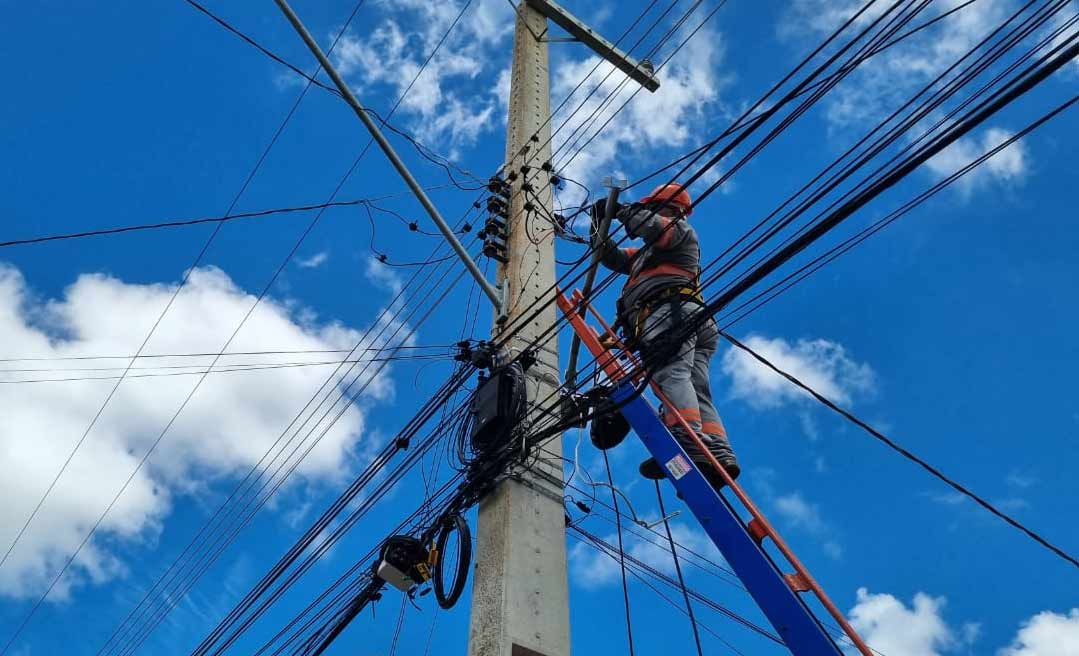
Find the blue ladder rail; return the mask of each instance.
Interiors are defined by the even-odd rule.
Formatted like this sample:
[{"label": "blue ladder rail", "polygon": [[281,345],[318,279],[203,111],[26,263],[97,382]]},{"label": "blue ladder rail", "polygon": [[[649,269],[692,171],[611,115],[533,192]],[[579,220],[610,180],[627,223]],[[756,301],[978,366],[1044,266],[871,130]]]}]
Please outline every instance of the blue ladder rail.
[{"label": "blue ladder rail", "polygon": [[[559,306],[585,345],[614,384],[611,396],[630,425],[658,463],[710,538],[718,548],[783,641],[795,656],[844,656],[842,651],[799,594],[806,592],[814,594],[863,656],[871,656],[872,652],[740,486],[710,457],[712,464],[727,481],[729,489],[753,517],[748,523],[744,522],[729,500],[713,488],[676,440],[623,366],[623,362],[602,343],[596,330],[585,322],[583,313],[586,303],[578,290],[569,299],[559,290],[557,299]],[[765,538],[770,538],[795,572],[784,574],[763,547]],[[612,341],[618,339],[603,319],[589,307]],[[675,417],[691,435],[695,435],[683,418],[674,410]],[[653,389],[662,402],[662,392],[653,385]]]}]

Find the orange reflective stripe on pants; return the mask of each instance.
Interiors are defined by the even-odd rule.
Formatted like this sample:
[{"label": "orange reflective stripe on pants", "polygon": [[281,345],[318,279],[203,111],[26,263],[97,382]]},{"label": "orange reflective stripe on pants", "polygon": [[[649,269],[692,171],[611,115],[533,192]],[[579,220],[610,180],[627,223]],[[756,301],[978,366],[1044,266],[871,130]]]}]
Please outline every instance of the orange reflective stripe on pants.
[{"label": "orange reflective stripe on pants", "polygon": [[726,433],[725,428],[721,422],[715,421],[704,421],[702,424],[702,431],[708,435],[726,437]]},{"label": "orange reflective stripe on pants", "polygon": [[670,427],[679,425],[678,417],[679,413],[690,425],[699,425],[701,421],[701,415],[699,410],[695,408],[675,408],[673,412],[664,412],[663,415],[664,424]]}]

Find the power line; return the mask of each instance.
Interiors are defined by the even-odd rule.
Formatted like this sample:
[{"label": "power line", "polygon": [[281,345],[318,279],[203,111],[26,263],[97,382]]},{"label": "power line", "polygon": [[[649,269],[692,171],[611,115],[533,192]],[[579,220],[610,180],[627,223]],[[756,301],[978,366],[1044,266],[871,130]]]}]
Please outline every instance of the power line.
[{"label": "power line", "polygon": [[668,516],[664,505],[660,482],[656,479],[654,482],[659,510],[664,526],[671,552],[673,563],[676,571],[678,583],[682,593],[690,623],[698,656],[703,656],[697,622],[684,578]]},{"label": "power line", "polygon": [[995,506],[984,498],[945,474],[939,469],[900,445],[847,410],[841,407],[791,374],[781,369],[745,344],[724,331],[722,335],[727,341],[810,395],[825,406],[861,428],[903,457],[917,464],[936,478],[1026,535],[1040,545],[1067,562],[1079,569],[1079,560]]},{"label": "power line", "polygon": [[[796,66],[794,70],[789,73],[760,98],[756,103],[745,111],[742,118],[748,115],[767,100],[766,99],[785,85],[797,72],[807,65],[834,40],[845,30],[857,20],[860,15],[864,13],[872,2],[864,6],[835,31],[831,35]],[[878,22],[884,18],[884,14],[870,25],[862,30],[852,41],[830,57],[824,64],[817,67],[806,80],[802,82],[777,103],[758,121],[751,128],[759,127],[765,118],[776,112],[783,105],[791,100],[802,87],[836,61],[859,40],[873,29]],[[517,316],[518,327],[532,321],[553,299],[543,303],[536,302]],[[538,336],[537,340],[554,338],[555,330],[562,324],[560,320],[550,327],[542,334]],[[713,158],[699,171],[690,180],[700,177],[709,168],[716,165],[718,158]],[[608,286],[616,276],[611,274],[595,288],[597,293]],[[572,272],[572,268],[548,291],[553,295],[556,287],[562,285]],[[683,172],[689,169],[700,157],[700,155],[683,168]],[[678,46],[683,47],[697,30]],[[542,307],[529,314],[529,309],[538,305]],[[553,428],[541,433],[553,432],[557,428]],[[549,410],[548,415],[554,417],[555,413]],[[902,0],[898,0],[892,8],[899,5]],[[820,97],[818,93],[810,102]],[[722,134],[713,141],[721,139],[724,135]],[[583,274],[578,274],[577,279],[578,281]],[[625,236],[621,241],[625,241],[629,237]],[[672,181],[676,180],[678,176],[675,176]],[[506,343],[504,338],[501,343]],[[665,62],[670,60],[670,56]]]},{"label": "power line", "polygon": [[[601,289],[610,283],[614,276],[608,276],[606,280],[603,282],[599,288]],[[808,81],[808,80],[804,82],[795,89],[795,93],[797,93],[799,89],[805,85]],[[819,68],[818,68],[816,72],[812,75],[811,75],[810,79],[817,74],[823,70],[823,67]],[[835,61],[835,56],[833,56],[830,61]],[[702,173],[698,172],[695,176],[696,177],[700,175]],[[715,160],[714,158],[710,164],[714,164]],[[792,94],[788,94],[788,98],[789,98],[793,95]],[[751,111],[755,108],[750,108],[749,112],[750,111]],[[865,31],[861,32],[864,36],[865,32]],[[699,203],[701,199],[699,197],[698,201]],[[833,37],[829,37],[833,39],[835,35],[834,34]],[[820,48],[818,48],[819,52]],[[790,75],[788,75],[789,79]],[[776,87],[772,88],[775,89]],[[801,66],[802,65],[798,66],[801,67]]]},{"label": "power line", "polygon": [[[397,108],[396,103],[389,115],[384,118],[374,109],[365,108],[366,113],[370,114],[384,126],[410,143],[421,156],[443,169],[453,186],[466,191],[474,191],[485,186],[472,173],[460,167],[450,158],[440,155],[408,133],[387,122]],[[333,86],[325,84],[317,79],[318,70],[315,74],[310,75],[262,45],[254,39],[194,0],[184,0],[227,30],[258,50],[274,61],[288,68],[293,72],[308,81],[308,85],[314,85],[342,99],[342,93]],[[454,29],[474,0],[467,0],[445,33],[447,35]],[[452,176],[454,170],[478,183],[478,187],[464,187]],[[432,51],[432,55],[440,49],[445,39],[443,36]],[[430,61],[429,57],[420,68],[421,72]],[[410,84],[401,97],[407,94],[412,85]]]},{"label": "power line", "polygon": [[[790,72],[768,90],[748,109],[743,114],[742,119],[767,101],[766,100],[786,84],[796,73],[807,65],[860,16],[867,10],[874,0],[865,5],[811,52]],[[559,280],[545,292],[552,295],[552,299],[543,303],[535,302],[506,326],[507,332],[512,328],[511,335],[522,326],[535,319],[548,306],[553,303],[553,295],[557,287],[572,284],[584,276],[583,272],[578,274],[574,280],[568,280],[576,266],[567,271]],[[700,155],[684,166],[682,170],[671,179],[672,183],[700,159]],[[615,274],[610,274],[595,289],[600,290],[610,285],[615,278]],[[685,46],[695,33],[694,32],[676,48],[676,51]],[[779,100],[777,104],[783,104],[789,101],[790,93],[788,96]],[[561,322],[547,331],[548,339]],[[748,127],[752,130],[762,123],[759,121]],[[817,75],[821,69],[819,68],[810,75],[810,79]],[[721,134],[713,140],[714,144],[726,134]],[[626,241],[629,237],[624,237],[619,243]],[[619,107],[620,112],[628,102]],[[670,61],[674,53],[663,63]],[[541,335],[537,339],[545,337]],[[711,163],[709,167],[715,164]]]},{"label": "power line", "polygon": [[[642,572],[668,585],[673,589],[679,589],[678,583],[663,573],[634,556],[624,552],[620,557],[618,548],[602,538],[579,526],[574,525],[569,528],[579,534],[589,542],[613,559],[624,558],[630,567],[626,568],[643,582]],[[744,627],[780,645],[784,645],[781,638],[767,629],[753,622],[747,618],[687,586],[686,589],[690,596]],[[668,600],[670,604],[681,612],[686,613],[678,604]]]},{"label": "power line", "polygon": [[[366,199],[358,199],[343,201],[333,201],[322,203],[278,208],[240,213],[227,213],[222,216],[174,220],[70,233],[48,235],[5,241],[0,241],[0,248],[109,235],[131,232],[190,226],[213,223],[224,223],[239,220],[282,214],[297,213],[339,207],[368,206],[373,202],[412,194],[409,191]],[[444,189],[447,185],[437,185],[424,188],[428,190]]]},{"label": "power line", "polygon": [[615,491],[607,450],[603,450],[602,453],[611,491],[612,503],[615,509],[617,525],[617,535],[619,559],[627,636],[628,651],[631,656],[635,654],[632,626],[632,622],[628,589],[626,576],[625,555],[623,547],[621,516],[618,510],[619,504]]},{"label": "power line", "polygon": [[[799,97],[837,79],[870,58],[945,19],[980,0],[967,0],[956,6],[892,39],[886,43],[869,51],[864,58],[842,67],[834,73],[808,85],[794,97]],[[636,179],[626,187],[627,190],[637,186],[690,158],[708,150],[714,144],[710,142],[694,149],[648,174]],[[746,115],[725,131],[722,136],[728,136],[750,125],[758,119],[760,115]]]},{"label": "power line", "polygon": [[[369,365],[365,365],[312,425],[310,429],[259,488],[254,488],[331,396],[336,378],[348,378],[356,365],[352,365],[342,374],[337,370],[328,376],[320,388],[296,415],[273,444],[203,526],[135,608],[114,632],[106,646],[159,588],[158,596],[165,597],[166,606],[159,611],[144,610],[143,615],[152,614],[145,627],[137,632],[131,643],[137,646],[218,558],[253,517],[277,491],[300,463],[374,379],[380,370],[368,375]],[[370,331],[376,326],[382,326],[376,339],[396,340],[401,329],[411,321],[416,310],[401,318],[401,312],[412,304],[404,302],[403,295],[420,273],[418,270],[372,324],[372,328],[355,342],[357,347],[370,338]],[[346,403],[340,405],[336,413],[298,458],[293,459],[309,438],[351,392],[352,388],[362,377],[365,381]],[[280,443],[328,385],[330,390],[299,425],[288,442]],[[440,300],[446,297],[444,293],[436,296],[436,302],[414,326],[412,332],[430,316]],[[421,286],[439,272],[439,267],[433,267],[426,274]],[[420,301],[421,306],[437,289],[432,287]],[[396,325],[392,335],[383,339],[384,330]],[[164,589],[175,583],[177,588],[169,594]],[[398,308],[390,318],[385,316],[390,308]],[[266,461],[280,444],[280,448],[271,460]],[[211,545],[209,541],[215,530],[218,534]],[[399,340],[407,341],[412,333]],[[253,489],[255,493],[245,501]],[[267,494],[258,498],[269,487]],[[244,507],[235,509],[241,503]]]},{"label": "power line", "polygon": [[[126,375],[126,370],[112,387],[53,479],[0,560],[0,567],[2,567],[54,488],[57,483],[111,401]],[[181,280],[136,351],[136,357],[143,351],[179,295],[219,234],[224,222],[218,222],[196,256],[191,266],[187,267]],[[310,87],[309,84],[299,95],[276,130],[270,141],[263,150],[226,211],[226,216],[231,214],[297,110]],[[39,606],[39,602],[0,651],[0,656],[5,653]],[[364,0],[360,1],[352,15],[361,7]]]},{"label": "power line", "polygon": [[[384,351],[386,347],[370,347],[359,349],[286,349],[251,351],[232,351],[224,353],[210,352],[202,352],[151,354],[55,356],[37,356],[0,358],[0,362],[75,361],[120,359],[137,359],[141,360],[167,358],[188,358],[211,357],[219,355],[223,357],[238,356],[318,354],[328,354],[370,352]],[[453,349],[456,345],[409,345],[405,344],[394,348],[405,350]]]},{"label": "power line", "polygon": [[[395,112],[418,79],[427,66],[437,53],[447,38],[452,30],[457,24],[464,13],[464,11],[470,5],[466,4],[457,17],[445,32],[439,41],[429,54],[426,59],[404,91],[399,95],[395,103],[388,113],[387,118]],[[206,565],[199,572],[195,572],[188,582],[186,583],[181,595],[185,593],[194,583],[198,578],[220,554],[228,545],[231,541],[246,524],[254,514],[248,516],[248,518],[241,523],[239,527],[235,528],[232,533],[216,553],[211,554]],[[360,160],[365,155],[373,141],[373,139],[369,139],[364,148],[339,182],[331,198],[331,200],[338,192],[354,171]],[[151,624],[148,629],[144,630],[141,638],[136,635],[135,649],[149,634],[149,631],[152,631],[153,627],[168,613],[172,606],[170,605],[165,608],[163,613],[157,613],[158,617],[150,619]],[[307,449],[301,456],[300,459],[306,456],[322,436],[324,436],[329,429],[337,419],[341,417],[348,405],[344,405],[338,413],[336,418],[332,420],[330,424],[323,430],[321,434]],[[259,503],[254,512],[257,512],[271,495],[277,490],[284,481],[284,477],[282,477],[280,481],[278,481],[271,491],[270,494]],[[185,549],[184,554],[181,554],[181,558],[194,546],[201,536],[203,531],[208,527],[208,524],[203,526],[199,533]],[[300,415],[297,416],[284,431],[278,441],[279,442],[299,418]],[[175,562],[170,566],[169,571],[157,582],[160,583],[170,574],[177,563]],[[286,478],[295,468],[299,464],[300,460],[297,460],[285,474]],[[128,617],[129,618],[141,607],[146,600],[146,598],[144,598]],[[337,401],[334,401],[323,416],[323,420],[332,410]],[[297,446],[293,451],[293,455],[295,453],[307,438],[306,436]],[[313,401],[315,397],[312,398],[301,412],[301,415]],[[254,472],[254,470],[251,471],[241,484],[242,486]],[[331,381],[336,372],[330,376],[324,384],[324,386]],[[316,423],[309,432],[308,436],[313,433],[318,424]],[[425,264],[431,264],[434,259],[432,256]],[[325,400],[329,398],[328,394],[319,405],[320,408],[325,401]],[[114,637],[116,636],[117,632],[114,632],[113,636],[110,636],[109,641],[111,642]],[[338,399],[339,401],[347,392],[347,388]],[[317,407],[308,418],[309,419],[314,416],[314,412],[317,412]],[[428,274],[430,278],[430,272],[437,270],[433,267]],[[240,490],[239,486],[235,492],[234,490],[234,495]],[[219,512],[224,509],[224,505],[217,511]],[[259,477],[255,479],[257,483],[258,478],[261,478],[262,474],[259,474]],[[364,388],[369,383],[370,379],[365,383]],[[421,271],[418,269],[414,277]],[[353,381],[358,380],[361,373]],[[361,342],[357,342],[357,348],[358,348]],[[122,624],[117,630],[118,631],[122,628]],[[269,455],[269,451],[264,458]],[[171,578],[175,578],[174,573]],[[129,619],[125,619],[125,624]],[[344,28],[343,28],[341,33],[343,34]],[[466,218],[469,212],[466,212]],[[319,392],[316,392],[316,398],[317,396]],[[259,464],[260,466],[262,461],[261,459]],[[306,424],[307,420],[302,423]],[[403,293],[403,290],[398,294]],[[215,519],[217,515],[215,512]],[[320,210],[320,216],[322,211]],[[296,434],[298,436],[298,430]],[[319,420],[321,423],[322,419]],[[263,490],[265,487],[264,483]],[[291,458],[291,453],[289,457]],[[231,496],[229,500],[231,500]],[[106,646],[108,646],[107,642]],[[347,29],[347,22],[346,27]]]},{"label": "power line", "polygon": [[[229,364],[214,368],[207,368],[188,371],[159,371],[163,368],[149,367],[154,371],[149,373],[129,374],[128,378],[153,378],[228,373],[276,370],[326,366],[365,362],[443,361],[451,358],[453,354],[398,356],[306,362]],[[114,380],[120,377],[113,375],[87,375],[82,376],[55,378],[38,378],[7,380],[0,379],[0,385],[26,384],[54,382],[73,382],[103,380]],[[58,369],[33,369],[28,371],[47,372],[81,371]],[[178,365],[174,367],[165,367],[162,369],[187,368],[197,367],[199,365]],[[14,373],[19,370],[0,370],[0,374]],[[113,367],[113,371],[121,369]]]},{"label": "power line", "polygon": [[[905,131],[914,127],[932,111],[968,83],[1026,35],[1032,32],[1040,22],[1047,21],[1051,14],[1035,15],[1025,20],[960,72],[957,77],[932,94],[919,105],[915,102],[944,79],[964,61],[970,58],[985,46],[992,44],[995,37],[1024,12],[1025,8],[1021,8],[990,34],[932,80],[810,181],[786,200],[710,263],[704,271],[716,265],[735,248],[824,178],[829,171],[839,169],[826,181],[821,183],[810,196],[800,201],[763,234],[757,237],[703,283],[702,287],[709,287],[722,276],[811,207],[900,137]],[[970,102],[1002,78],[1010,68],[950,112],[886,163],[868,175],[865,179],[819,214],[817,219],[838,206],[868,184],[889,165],[897,161],[900,155],[913,149],[948,120],[952,118]],[[869,139],[909,108],[913,108],[908,116],[873,142]],[[855,159],[843,164],[846,159],[854,155],[863,145],[865,150]],[[717,182],[722,181],[743,164],[744,160]],[[735,283],[730,283],[723,291],[728,290]],[[1057,11],[1064,6],[1058,3]],[[707,194],[707,189],[698,202]],[[778,246],[771,254],[778,252]]]},{"label": "power line", "polygon": [[[1010,89],[999,92],[993,97],[997,108],[1021,94],[1024,89],[1029,89],[1038,81],[1045,78],[1054,70],[1070,59],[1075,55],[1074,47],[1069,49],[1066,42],[1056,49],[1057,54],[1055,58],[1043,58],[1050,63],[1041,70],[1036,70],[1033,66],[1026,71],[1031,74],[1024,79],[1022,75],[1017,78],[1018,82]],[[983,118],[989,114],[985,113],[993,109],[995,103],[989,103],[980,108],[968,113],[968,117]],[[971,126],[968,122],[965,128],[969,130]],[[1062,110],[1064,108],[1058,108],[1054,113]],[[1070,556],[1065,558],[1072,562]],[[1072,100],[1065,104],[1070,105]],[[958,121],[956,125],[962,125]],[[939,147],[939,143],[933,145]]]},{"label": "power line", "polygon": [[780,267],[822,236],[837,226],[882,193],[895,185],[930,158],[975,128],[1006,105],[1028,91],[1079,54],[1079,43],[1062,48],[1044,64],[1033,64],[1013,79],[1008,85],[959,119],[940,136],[889,170],[859,193],[822,218],[814,225],[746,274],[709,302],[703,315],[710,317]]},{"label": "power line", "polygon": [[[72,555],[64,564],[60,571],[20,623],[0,651],[0,656],[6,653],[85,545],[145,462],[206,378],[204,374],[192,389],[171,419],[137,465],[135,469]],[[128,372],[126,369],[113,386],[82,435],[9,547],[0,562],[2,566],[48,497],[115,394]],[[137,350],[136,355],[141,354],[176,299],[218,235],[224,223],[218,222],[191,266],[187,268],[181,281]],[[226,215],[231,213],[292,118],[311,86],[310,81],[298,96],[229,206]],[[280,265],[268,284],[262,291],[222,350],[226,350],[231,342],[317,222],[324,210],[320,210]],[[330,48],[331,53],[365,0],[359,0]],[[134,358],[128,367],[134,363]]]},{"label": "power line", "polygon": [[723,329],[728,329],[775,298],[892,223],[899,219],[961,178],[998,153],[1016,142],[1077,102],[1079,97],[1074,97],[1067,101],[950,175],[879,220],[812,260],[730,311],[723,319]]}]

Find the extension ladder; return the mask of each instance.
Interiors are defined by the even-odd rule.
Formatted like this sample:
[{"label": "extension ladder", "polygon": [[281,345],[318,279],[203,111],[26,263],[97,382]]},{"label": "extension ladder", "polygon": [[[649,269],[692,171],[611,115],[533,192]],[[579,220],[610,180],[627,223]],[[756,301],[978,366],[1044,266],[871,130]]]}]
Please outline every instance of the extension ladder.
[{"label": "extension ladder", "polygon": [[[579,337],[613,385],[611,398],[656,461],[662,465],[666,475],[794,656],[842,656],[843,652],[803,600],[800,593],[812,593],[863,656],[872,656],[869,648],[738,483],[731,478],[704,446],[700,438],[667,400],[653,381],[652,388],[658,399],[693,439],[726,481],[727,486],[751,517],[747,524],[726,497],[714,490],[675,439],[638,387],[640,376],[631,375],[624,365],[631,364],[639,372],[636,360],[618,339],[613,330],[576,289],[569,299],[558,289],[557,303]],[[597,331],[584,320],[586,307],[621,352],[621,356],[604,346]],[[771,540],[793,572],[783,573],[764,547],[765,539]]]}]

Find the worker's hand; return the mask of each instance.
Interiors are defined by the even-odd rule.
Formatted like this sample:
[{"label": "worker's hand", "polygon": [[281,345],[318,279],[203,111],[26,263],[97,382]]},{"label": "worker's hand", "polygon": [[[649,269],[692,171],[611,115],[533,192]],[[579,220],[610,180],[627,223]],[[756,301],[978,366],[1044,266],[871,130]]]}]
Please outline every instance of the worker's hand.
[{"label": "worker's hand", "polygon": [[619,345],[616,337],[605,331],[599,337],[599,342],[605,349],[612,350],[618,348]]}]

